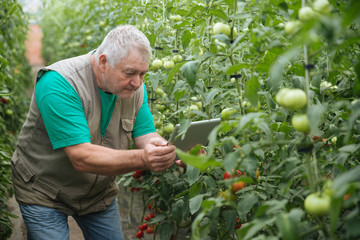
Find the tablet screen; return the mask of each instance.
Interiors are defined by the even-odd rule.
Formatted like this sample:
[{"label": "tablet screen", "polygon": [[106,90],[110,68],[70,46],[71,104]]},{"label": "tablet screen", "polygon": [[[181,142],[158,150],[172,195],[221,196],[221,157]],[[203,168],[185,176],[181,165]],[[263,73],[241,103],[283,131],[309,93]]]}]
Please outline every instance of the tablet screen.
[{"label": "tablet screen", "polygon": [[169,140],[169,143],[174,145],[183,151],[187,151],[199,144],[205,146],[208,144],[208,137],[210,133],[216,126],[220,124],[221,120],[219,117],[214,119],[197,121],[191,123],[185,134],[185,137],[178,135],[180,127],[180,124],[177,124],[174,128]]}]

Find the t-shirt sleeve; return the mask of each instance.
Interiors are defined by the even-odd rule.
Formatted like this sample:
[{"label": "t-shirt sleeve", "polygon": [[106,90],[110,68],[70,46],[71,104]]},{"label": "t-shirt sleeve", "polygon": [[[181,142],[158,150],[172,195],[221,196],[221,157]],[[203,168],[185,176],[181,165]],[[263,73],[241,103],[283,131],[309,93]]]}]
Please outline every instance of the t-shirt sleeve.
[{"label": "t-shirt sleeve", "polygon": [[38,81],[35,87],[35,98],[49,137],[54,150],[55,149],[87,142],[90,142],[90,134],[87,122],[80,99],[77,93],[70,83],[58,73],[54,71],[49,71],[44,73],[42,77]]},{"label": "t-shirt sleeve", "polygon": [[134,128],[132,132],[133,138],[141,136],[146,134],[151,133],[156,131],[153,120],[153,117],[150,111],[148,103],[147,91],[146,90],[145,84],[143,84],[144,88],[144,96],[142,105],[138,112],[135,122]]}]

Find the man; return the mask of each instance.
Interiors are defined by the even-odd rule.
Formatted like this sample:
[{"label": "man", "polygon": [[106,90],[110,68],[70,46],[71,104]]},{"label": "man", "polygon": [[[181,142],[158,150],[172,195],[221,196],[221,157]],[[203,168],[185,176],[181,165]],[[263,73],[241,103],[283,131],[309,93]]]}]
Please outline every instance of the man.
[{"label": "man", "polygon": [[[148,38],[133,26],[125,25],[110,31],[97,50],[81,56],[57,62],[39,71],[34,93],[27,118],[19,137],[17,147],[12,158],[14,191],[27,228],[28,239],[69,239],[67,216],[72,215],[78,223],[83,232],[85,239],[123,239],[119,214],[116,198],[118,191],[115,181],[115,175],[142,169],[158,172],[166,170],[172,165],[176,155],[174,146],[167,146],[167,142],[156,132],[148,106],[146,91],[143,79],[148,70],[151,50]],[[128,150],[132,138],[137,149]]]}]

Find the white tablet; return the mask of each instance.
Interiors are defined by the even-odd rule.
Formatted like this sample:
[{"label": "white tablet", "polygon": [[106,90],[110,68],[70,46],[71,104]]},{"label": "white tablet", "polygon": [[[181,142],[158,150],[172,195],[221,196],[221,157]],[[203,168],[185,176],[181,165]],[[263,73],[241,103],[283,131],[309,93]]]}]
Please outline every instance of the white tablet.
[{"label": "white tablet", "polygon": [[208,137],[210,133],[216,126],[220,124],[221,120],[219,117],[214,119],[197,121],[191,123],[185,134],[184,138],[181,136],[177,136],[180,128],[180,124],[176,125],[169,139],[169,143],[175,146],[183,151],[187,151],[199,144],[205,146],[208,144]]}]

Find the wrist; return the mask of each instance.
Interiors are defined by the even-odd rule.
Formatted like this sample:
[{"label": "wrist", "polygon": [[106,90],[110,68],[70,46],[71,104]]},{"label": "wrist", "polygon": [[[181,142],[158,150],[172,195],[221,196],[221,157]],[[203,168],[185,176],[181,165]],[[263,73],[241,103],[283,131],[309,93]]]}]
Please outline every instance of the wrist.
[{"label": "wrist", "polygon": [[148,168],[147,163],[147,159],[145,151],[145,149],[141,149],[140,152],[140,169],[142,169],[147,170]]}]

